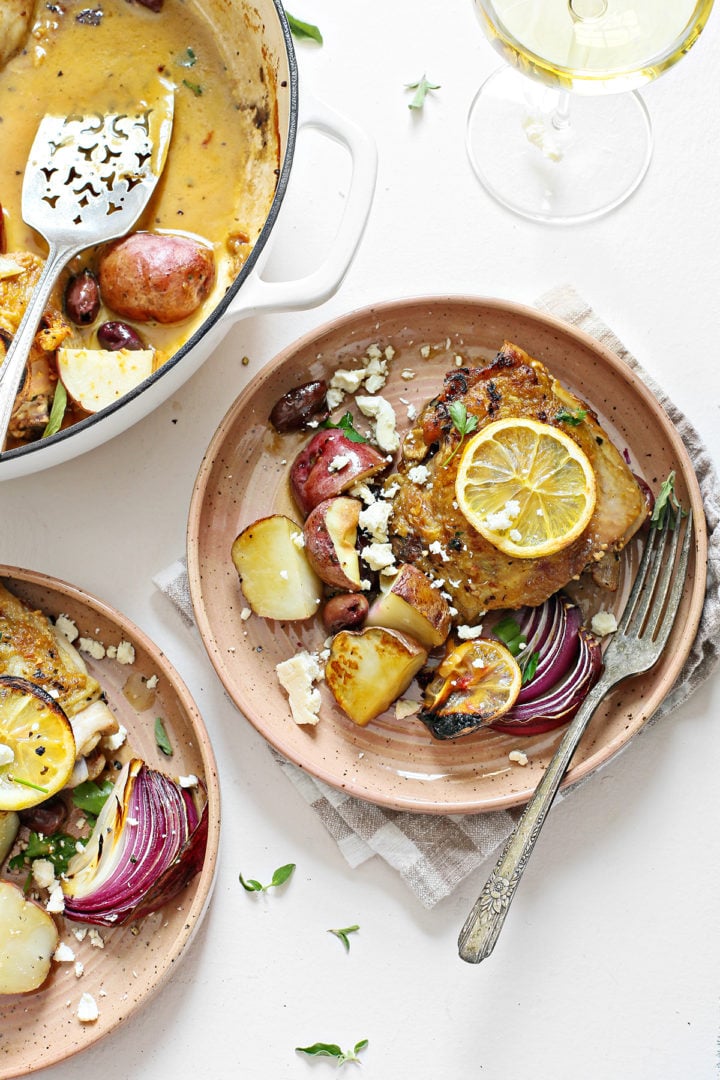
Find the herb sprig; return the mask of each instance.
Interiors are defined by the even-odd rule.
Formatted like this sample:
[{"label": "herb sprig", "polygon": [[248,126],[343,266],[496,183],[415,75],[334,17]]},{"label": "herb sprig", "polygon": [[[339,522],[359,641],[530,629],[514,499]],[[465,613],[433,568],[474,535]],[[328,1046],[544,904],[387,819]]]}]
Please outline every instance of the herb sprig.
[{"label": "herb sprig", "polygon": [[264,885],[255,879],[245,879],[242,874],[238,874],[240,883],[245,890],[249,892],[265,892],[272,888],[277,887],[285,883],[292,875],[297,865],[293,863],[289,863],[275,870],[271,880],[268,884]]},{"label": "herb sprig", "polygon": [[309,39],[314,40],[318,45],[323,45],[323,36],[318,26],[300,20],[293,16],[286,10],[285,12],[290,29],[293,35],[299,39]]},{"label": "herb sprig", "polygon": [[429,91],[440,89],[440,84],[433,84],[427,80],[424,73],[420,80],[414,83],[406,84],[406,89],[416,91],[413,97],[407,107],[412,110],[421,110],[424,105],[425,99]]},{"label": "herb sprig", "polygon": [[455,401],[450,404],[448,411],[454,427],[462,437],[443,464],[445,469],[459,449],[465,437],[477,428],[478,420],[477,416],[468,414],[466,406],[463,402]]},{"label": "herb sprig", "polygon": [[650,519],[650,526],[656,528],[663,528],[670,507],[683,514],[682,508],[678,500],[674,490],[676,472],[673,469],[661,485],[660,490],[656,498],[653,510]]},{"label": "herb sprig", "polygon": [[328,932],[334,935],[343,943],[345,950],[349,952],[350,947],[349,934],[357,932],[361,928],[356,924],[345,928],[329,929]]},{"label": "herb sprig", "polygon": [[327,420],[323,421],[319,426],[323,428],[342,430],[348,441],[355,443],[366,443],[368,440],[355,429],[351,412],[347,410],[337,423]]},{"label": "herb sprig", "polygon": [[295,1047],[296,1051],[313,1056],[325,1056],[334,1058],[339,1066],[351,1061],[359,1061],[359,1053],[369,1045],[369,1039],[362,1039],[356,1043],[352,1050],[344,1051],[336,1044],[318,1042],[306,1047]]}]

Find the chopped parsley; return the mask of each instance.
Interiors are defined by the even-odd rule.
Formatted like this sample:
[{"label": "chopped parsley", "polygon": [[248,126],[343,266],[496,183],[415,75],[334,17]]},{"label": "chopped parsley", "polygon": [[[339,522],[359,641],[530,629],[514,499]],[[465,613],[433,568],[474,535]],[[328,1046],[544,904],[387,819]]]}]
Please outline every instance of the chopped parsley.
[{"label": "chopped parsley", "polygon": [[8,866],[11,871],[18,871],[29,865],[36,859],[47,859],[53,866],[56,877],[67,872],[69,861],[78,851],[78,845],[84,845],[85,841],[65,833],[59,832],[47,836],[31,830],[26,847],[9,860]]}]

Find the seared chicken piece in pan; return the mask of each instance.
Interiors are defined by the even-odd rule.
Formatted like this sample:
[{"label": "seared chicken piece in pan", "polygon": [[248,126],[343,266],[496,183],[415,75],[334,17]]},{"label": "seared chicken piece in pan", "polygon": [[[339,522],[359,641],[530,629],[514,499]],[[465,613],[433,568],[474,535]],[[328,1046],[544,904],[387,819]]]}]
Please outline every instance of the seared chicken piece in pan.
[{"label": "seared chicken piece in pan", "polygon": [[[647,501],[634,475],[588,405],[563,388],[544,365],[513,344],[505,343],[493,363],[484,368],[456,369],[446,375],[442,394],[426,406],[404,439],[398,473],[387,481],[400,485],[393,501],[392,538],[398,562],[412,562],[434,578],[441,578],[461,618],[472,623],[486,610],[538,605],[611,552],[619,551],[642,525],[648,514]],[[574,542],[555,554],[537,558],[514,558],[499,551],[470,526],[456,504],[455,483],[461,450],[446,464],[460,437],[453,424],[448,407],[453,402],[463,402],[469,415],[477,416],[477,430],[502,418],[529,418],[561,428],[583,449],[593,468],[597,490],[596,506],[587,528]],[[412,482],[408,471],[421,462],[429,471],[424,483]]]}]

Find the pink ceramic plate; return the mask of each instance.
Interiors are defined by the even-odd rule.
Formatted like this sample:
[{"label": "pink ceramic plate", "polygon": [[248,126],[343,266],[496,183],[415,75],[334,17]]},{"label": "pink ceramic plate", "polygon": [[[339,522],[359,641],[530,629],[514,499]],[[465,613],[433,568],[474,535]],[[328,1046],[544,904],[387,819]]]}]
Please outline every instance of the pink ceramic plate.
[{"label": "pink ceramic plate", "polygon": [[[679,619],[663,660],[650,673],[622,685],[597,712],[564,783],[572,784],[606,762],[641,728],[672,686],[688,653],[698,625],[705,589],[706,535],[700,495],[686,449],[654,397],[625,364],[586,335],[553,318],[513,303],[472,298],[420,298],[381,304],[341,317],[291,345],[258,374],[229,410],[210,445],[197,478],[189,516],[188,561],[191,593],[198,626],[212,662],[234,703],[278,751],[316,777],[363,799],[392,808],[435,813],[468,813],[510,807],[528,801],[560,736],[558,732],[523,739],[486,731],[449,742],[436,742],[416,717],[398,721],[391,710],[364,728],[356,727],[338,708],[324,685],[320,723],[314,728],[296,726],[290,717],[287,699],[275,676],[275,665],[301,648],[317,649],[326,635],[316,622],[288,624],[239,617],[245,605],[229,553],[235,534],[258,517],[281,511],[299,521],[288,487],[288,465],[308,436],[274,434],[266,420],[278,396],[311,378],[328,377],[339,367],[357,366],[371,343],[395,348],[390,377],[381,393],[393,402],[402,427],[409,402],[418,409],[438,392],[444,371],[454,366],[456,355],[471,363],[492,358],[505,338],[523,347],[595,408],[618,447],[629,452],[633,467],[657,490],[671,469],[676,471],[678,495],[695,512],[696,544]],[[511,763],[507,753],[521,747],[530,759],[526,767]],[[607,605],[620,609],[626,586]]]},{"label": "pink ceramic plate", "polygon": [[[81,634],[111,646],[127,640],[135,647],[135,662],[128,666],[106,658],[96,661],[83,654],[89,670],[102,684],[111,707],[128,731],[128,746],[152,767],[176,776],[194,774],[205,782],[209,804],[209,834],[204,868],[175,900],[159,912],[131,926],[100,930],[105,948],[93,947],[88,938],[79,943],[71,931],[82,924],[62,921],[60,941],[69,943],[85,970],[80,978],[76,977],[73,963],[57,963],[43,989],[31,994],[0,997],[0,1080],[23,1075],[64,1060],[96,1042],[134,1014],[168,977],[199,926],[207,907],[215,876],[219,831],[219,791],[215,761],[204,724],[188,691],[161,651],[131,622],[99,600],[66,583],[17,567],[0,566],[0,580],[10,591],[52,617],[64,613],[76,622]],[[137,713],[121,690],[132,671],[158,676],[157,697],[151,709]],[[75,1017],[81,993],[91,992],[100,1010],[95,1023],[82,1023]],[[162,716],[173,748],[173,757],[165,757],[157,748],[154,735],[154,717]]]}]

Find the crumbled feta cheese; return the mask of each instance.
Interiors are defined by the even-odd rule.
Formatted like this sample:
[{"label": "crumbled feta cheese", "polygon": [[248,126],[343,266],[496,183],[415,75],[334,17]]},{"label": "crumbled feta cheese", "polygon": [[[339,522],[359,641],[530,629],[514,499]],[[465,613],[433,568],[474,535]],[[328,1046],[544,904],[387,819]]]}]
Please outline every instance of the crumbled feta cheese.
[{"label": "crumbled feta cheese", "polygon": [[71,947],[65,943],[60,943],[57,947],[53,955],[53,959],[58,963],[71,962],[75,962],[75,954]]},{"label": "crumbled feta cheese", "polygon": [[105,947],[105,943],[99,931],[94,927],[89,930],[89,939],[92,947],[103,949]]},{"label": "crumbled feta cheese", "polygon": [[497,531],[511,528],[513,522],[520,512],[519,502],[516,500],[508,500],[500,511],[488,514],[484,520],[490,530]]},{"label": "crumbled feta cheese", "polygon": [[518,750],[511,750],[508,755],[509,760],[522,766],[527,766],[529,758],[525,752]]},{"label": "crumbled feta cheese", "polygon": [[429,549],[430,554],[439,554],[444,562],[450,561],[450,558],[440,541],[433,541],[429,546],[428,551]]},{"label": "crumbled feta cheese", "polygon": [[67,640],[72,643],[78,638],[79,634],[78,628],[74,621],[64,614],[60,614],[55,621],[55,628],[60,631]]},{"label": "crumbled feta cheese", "polygon": [[421,702],[405,698],[396,699],[395,706],[395,713],[396,719],[401,720],[417,713],[420,710]]},{"label": "crumbled feta cheese", "polygon": [[15,757],[13,749],[8,745],[0,743],[0,766],[8,765],[12,763]]},{"label": "crumbled feta cheese", "polygon": [[427,481],[429,474],[428,466],[421,464],[409,468],[407,475],[409,480],[414,484],[421,485]]},{"label": "crumbled feta cheese", "polygon": [[591,628],[594,633],[601,637],[617,631],[617,622],[615,614],[609,611],[601,610],[593,615],[591,622]]},{"label": "crumbled feta cheese", "polygon": [[348,393],[355,393],[362,384],[365,373],[365,369],[348,370],[350,369],[338,369],[331,378],[329,384],[330,387]]},{"label": "crumbled feta cheese", "polygon": [[407,407],[406,411],[407,417],[412,423],[417,417],[417,409],[414,404],[410,403]]},{"label": "crumbled feta cheese", "polygon": [[359,512],[358,524],[360,528],[368,532],[374,541],[382,543],[388,541],[388,524],[393,508],[391,503],[386,501],[376,501]]},{"label": "crumbled feta cheese", "polygon": [[384,489],[382,495],[383,499],[393,499],[397,493],[399,489],[400,485],[397,483],[393,483]]},{"label": "crumbled feta cheese", "polygon": [[366,483],[361,482],[356,484],[349,490],[348,494],[359,499],[367,506],[368,506],[376,502],[376,497],[370,488]]},{"label": "crumbled feta cheese", "polygon": [[55,913],[59,914],[63,912],[65,907],[64,900],[64,896],[60,882],[55,882],[52,886],[50,890],[49,898],[46,905],[46,910],[53,915]]},{"label": "crumbled feta cheese", "polygon": [[314,686],[315,682],[324,678],[324,672],[317,657],[303,649],[292,657],[276,665],[276,672],[281,685],[288,695],[291,713],[294,720],[298,725],[317,725],[321,698],[320,691]]},{"label": "crumbled feta cheese", "polygon": [[291,534],[291,541],[298,550],[302,550],[305,546],[305,542],[304,535],[301,531],[296,531]]},{"label": "crumbled feta cheese", "polygon": [[380,449],[386,452],[393,452],[398,449],[400,442],[395,428],[396,420],[393,408],[388,400],[380,396],[367,397],[359,395],[356,400],[358,407],[365,416],[375,420],[374,431],[374,436]]},{"label": "crumbled feta cheese", "polygon": [[99,1014],[99,1009],[93,996],[86,992],[81,995],[77,1010],[77,1017],[80,1022],[85,1023],[92,1023],[98,1020]]},{"label": "crumbled feta cheese", "polygon": [[158,685],[159,680],[157,675],[154,674],[148,678],[146,682],[147,689],[155,689]]},{"label": "crumbled feta cheese", "polygon": [[410,381],[415,378],[416,374],[412,369],[404,369],[401,373],[401,378],[405,381]]},{"label": "crumbled feta cheese", "polygon": [[372,587],[372,582],[368,579],[361,579],[361,589],[364,591],[369,591]]},{"label": "crumbled feta cheese", "polygon": [[[343,401],[345,395],[343,390],[335,387],[329,387],[326,394],[326,402],[329,409],[331,411],[338,407]],[[317,421],[314,425],[317,426]]]},{"label": "crumbled feta cheese", "polygon": [[32,880],[37,887],[43,889],[50,889],[56,882],[54,866],[50,860],[44,859],[34,859],[32,862]]},{"label": "crumbled feta cheese", "polygon": [[80,978],[84,973],[84,966],[82,962],[78,960],[79,961],[75,961],[74,969],[76,978]]},{"label": "crumbled feta cheese", "polygon": [[78,641],[78,647],[81,651],[86,653],[95,659],[99,660],[104,658],[106,654],[105,647],[97,640],[87,637],[80,637]]},{"label": "crumbled feta cheese", "polygon": [[510,540],[518,544],[522,539],[522,535],[520,531],[514,528],[513,527],[508,534]]},{"label": "crumbled feta cheese", "polygon": [[424,344],[420,349],[420,353],[423,358],[428,358],[430,355],[431,348],[429,344]]},{"label": "crumbled feta cheese", "polygon": [[279,571],[279,575],[282,579],[286,581],[289,580],[289,572],[285,569]]},{"label": "crumbled feta cheese", "polygon": [[88,931],[88,927],[78,927],[73,929],[73,934],[78,941],[83,941],[86,936]]},{"label": "crumbled feta cheese", "polygon": [[241,611],[240,616],[241,620],[246,621],[250,618],[252,614],[252,610],[248,607],[244,607]]},{"label": "crumbled feta cheese", "polygon": [[348,454],[342,455],[343,454],[334,456],[327,466],[327,471],[331,473],[340,471],[350,463],[350,458]]},{"label": "crumbled feta cheese", "polygon": [[384,387],[387,380],[386,375],[381,373],[371,373],[365,380],[364,387],[370,394],[374,394]]},{"label": "crumbled feta cheese", "polygon": [[395,354],[395,348],[391,345],[387,345],[384,351],[385,358],[390,361],[394,358]]},{"label": "crumbled feta cheese", "polygon": [[[101,748],[111,751],[115,751],[121,747],[125,742],[127,738],[127,730],[123,725],[119,725],[117,732],[103,737],[100,742]],[[150,679],[146,685],[150,686]],[[152,677],[156,679],[157,676]]]},{"label": "crumbled feta cheese", "polygon": [[394,565],[395,559],[390,542],[384,543],[373,542],[362,550],[361,557],[366,564],[373,570],[380,570]]},{"label": "crumbled feta cheese", "polygon": [[482,633],[482,624],[478,624],[474,626],[464,625],[457,627],[456,633],[458,638],[461,640],[470,640],[480,637]]},{"label": "crumbled feta cheese", "polygon": [[125,665],[132,665],[135,661],[135,650],[133,645],[129,642],[125,641],[121,641],[116,650],[115,657],[118,663]]},{"label": "crumbled feta cheese", "polygon": [[192,774],[189,774],[185,776],[178,776],[178,782],[181,788],[190,788],[198,786],[198,779],[196,775]]}]

